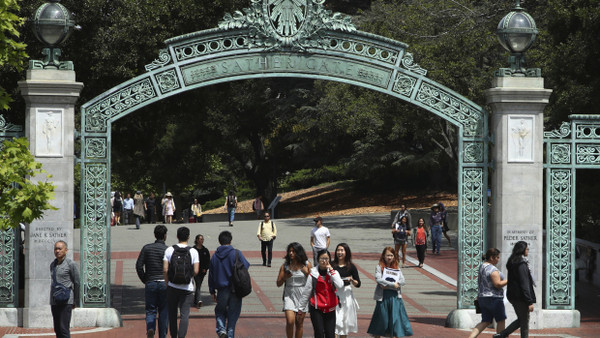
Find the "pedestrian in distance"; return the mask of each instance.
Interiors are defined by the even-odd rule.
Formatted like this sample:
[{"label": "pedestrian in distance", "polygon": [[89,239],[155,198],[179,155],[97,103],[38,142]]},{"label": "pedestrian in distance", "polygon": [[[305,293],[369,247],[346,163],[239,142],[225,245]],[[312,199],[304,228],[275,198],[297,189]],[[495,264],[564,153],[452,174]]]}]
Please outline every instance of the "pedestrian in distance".
[{"label": "pedestrian in distance", "polygon": [[253,201],[252,208],[255,213],[256,213],[257,217],[259,220],[263,212],[264,208],[261,195],[260,195]]},{"label": "pedestrian in distance", "polygon": [[133,213],[136,220],[136,229],[140,229],[141,221],[145,216],[147,207],[144,198],[143,194],[138,190],[134,196],[134,208]]},{"label": "pedestrian in distance", "polygon": [[[264,221],[261,221],[258,227],[257,233],[257,237],[261,244],[261,248],[262,264],[264,266],[271,267],[273,243],[277,236],[277,230],[276,226],[274,222],[270,220],[270,213],[266,212],[264,215]],[[267,250],[268,252],[268,258],[267,255]]]},{"label": "pedestrian in distance", "polygon": [[131,194],[127,193],[126,197],[123,201],[123,207],[124,213],[123,211],[124,217],[124,224],[128,225],[132,223],[134,205],[134,201],[131,197]]},{"label": "pedestrian in distance", "polygon": [[[172,338],[185,337],[188,329],[190,308],[194,300],[194,288],[193,277],[199,273],[199,259],[198,252],[187,244],[190,237],[190,229],[184,226],[177,229],[178,244],[168,247],[165,251],[163,259],[163,273],[165,281],[167,285],[167,294],[169,325],[170,334]],[[180,318],[179,327],[177,324],[177,314],[179,308]]]},{"label": "pedestrian in distance", "polygon": [[398,257],[393,247],[385,247],[381,255],[376,270],[375,276],[377,284],[374,295],[376,303],[373,315],[367,332],[376,337],[384,336],[389,337],[396,337],[411,336],[413,333],[402,299],[401,286],[405,285],[405,279],[400,269],[398,269]]},{"label": "pedestrian in distance", "polygon": [[146,332],[148,338],[153,338],[156,331],[156,324],[158,316],[158,338],[165,338],[167,333],[169,318],[167,302],[167,288],[163,273],[163,260],[165,251],[167,247],[165,243],[167,235],[167,228],[163,225],[157,225],[154,229],[154,235],[156,240],[152,243],[146,244],[141,250],[136,262],[136,270],[139,278],[144,285],[146,324]]},{"label": "pedestrian in distance", "polygon": [[335,333],[338,338],[345,338],[350,333],[358,333],[358,326],[357,315],[359,308],[358,303],[353,295],[352,289],[361,287],[361,281],[356,267],[352,262],[352,256],[350,248],[347,243],[341,243],[336,246],[335,254],[332,266],[337,270],[345,285],[341,288],[337,288],[336,292],[340,303],[336,309],[336,326]]},{"label": "pedestrian in distance", "polygon": [[503,298],[504,296],[503,287],[508,283],[501,271],[499,271],[495,265],[499,262],[500,256],[500,251],[495,248],[489,248],[483,258],[484,262],[479,266],[478,281],[478,295],[477,300],[481,310],[482,320],[472,331],[469,338],[476,338],[495,318],[497,325],[496,330],[499,334],[505,327],[505,322],[506,316]]},{"label": "pedestrian in distance", "polygon": [[408,222],[408,216],[401,216],[399,222],[395,223],[392,228],[392,232],[394,240],[395,248],[398,257],[401,249],[402,257],[402,268],[406,267],[405,266],[406,258],[406,251],[408,236],[412,235],[411,234],[411,230],[410,226]]},{"label": "pedestrian in distance", "polygon": [[112,211],[113,211],[115,219],[115,225],[120,225],[121,218],[123,210],[123,200],[122,200],[120,192],[116,191],[113,198],[111,200]]},{"label": "pedestrian in distance", "polygon": [[150,223],[152,224],[156,223],[156,198],[154,193],[152,192],[145,202],[146,202],[147,219],[149,224]]},{"label": "pedestrian in distance", "polygon": [[536,299],[534,288],[535,284],[532,275],[527,258],[529,251],[527,243],[523,241],[519,241],[515,245],[506,265],[508,273],[507,294],[508,301],[513,305],[517,318],[511,324],[499,333],[495,334],[494,338],[502,338],[507,337],[518,328],[520,328],[520,333],[522,338],[528,337],[529,333],[529,322],[530,312],[533,312]]},{"label": "pedestrian in distance", "polygon": [[443,221],[443,215],[438,204],[435,204],[431,206],[430,220],[429,224],[431,228],[432,244],[432,254],[439,255],[440,251],[442,231]]},{"label": "pedestrian in distance", "polygon": [[419,263],[418,267],[421,268],[423,267],[427,246],[427,235],[426,226],[425,222],[423,218],[419,218],[417,226],[414,237],[415,241],[415,246]]},{"label": "pedestrian in distance", "polygon": [[202,209],[201,205],[196,198],[195,198],[190,208],[192,215],[194,218],[195,223],[197,223],[201,222],[202,214]]},{"label": "pedestrian in distance", "polygon": [[203,245],[204,241],[203,235],[199,234],[195,238],[195,242],[194,249],[196,249],[199,255],[199,273],[194,277],[195,285],[195,294],[194,303],[198,309],[201,307],[203,303],[201,299],[201,286],[206,275],[208,271],[210,262],[210,254],[208,249]]},{"label": "pedestrian in distance", "polygon": [[242,298],[235,294],[232,287],[232,277],[234,266],[236,262],[236,253],[238,259],[248,269],[249,263],[240,251],[235,249],[231,244],[232,240],[232,234],[228,231],[224,231],[220,233],[218,238],[220,245],[211,258],[209,269],[209,290],[214,302],[216,302],[215,311],[217,335],[221,338],[233,338],[235,335],[235,327],[240,315],[242,306]]},{"label": "pedestrian in distance", "polygon": [[[303,291],[300,306],[300,310],[309,305],[309,312],[314,331],[314,338],[334,338],[336,325],[336,309],[338,305],[338,299],[335,290],[343,287],[344,285],[339,273],[331,266],[331,255],[325,248],[317,253],[319,265],[312,268]],[[303,311],[299,310],[297,315],[304,315]]]},{"label": "pedestrian in distance", "polygon": [[313,254],[313,265],[316,266],[318,265],[318,257],[317,253],[323,250],[327,250],[330,244],[330,233],[328,228],[323,225],[323,218],[319,216],[313,219],[315,225],[311,231],[310,239],[310,243],[312,248]]},{"label": "pedestrian in distance", "polygon": [[169,192],[166,193],[164,200],[163,198],[162,205],[163,215],[165,219],[165,223],[168,224],[172,224],[174,215],[176,210],[175,203],[173,199],[173,195]]},{"label": "pedestrian in distance", "polygon": [[76,263],[66,257],[68,250],[67,243],[61,240],[54,243],[54,254],[55,258],[50,265],[50,271],[52,283],[50,289],[50,302],[54,331],[57,338],[66,338],[70,337],[70,323],[73,309],[79,304],[79,294],[80,284],[79,271]]},{"label": "pedestrian in distance", "polygon": [[233,226],[233,222],[235,217],[235,213],[237,206],[237,198],[233,192],[234,191],[229,191],[225,201],[225,205],[224,206],[227,211],[229,223],[229,226]]},{"label": "pedestrian in distance", "polygon": [[402,216],[406,216],[407,218],[408,224],[411,228],[412,226],[412,218],[410,213],[406,207],[405,203],[404,205],[403,203],[400,207],[399,211],[396,214],[392,222],[392,226],[400,221],[400,219]]},{"label": "pedestrian in distance", "polygon": [[447,217],[448,215],[447,211],[443,203],[438,203],[440,210],[442,214],[442,232],[443,236],[447,239],[450,247],[452,247],[452,242],[448,234],[447,233],[449,230]]},{"label": "pedestrian in distance", "polygon": [[285,284],[283,295],[283,309],[286,319],[286,334],[287,338],[301,338],[303,335],[303,324],[306,312],[308,312],[308,305],[302,308],[300,306],[303,291],[312,266],[308,259],[304,249],[298,242],[288,244],[286,252],[285,261],[280,268],[276,283],[279,288]]}]

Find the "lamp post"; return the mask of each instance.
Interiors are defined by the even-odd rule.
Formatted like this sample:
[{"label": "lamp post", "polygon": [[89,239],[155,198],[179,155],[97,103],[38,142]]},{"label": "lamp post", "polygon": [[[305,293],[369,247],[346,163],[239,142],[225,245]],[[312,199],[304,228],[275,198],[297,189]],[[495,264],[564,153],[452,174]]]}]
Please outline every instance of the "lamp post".
[{"label": "lamp post", "polygon": [[74,29],[82,29],[71,20],[71,15],[65,7],[59,3],[61,0],[49,0],[49,2],[42,4],[36,11],[33,18],[31,19],[33,32],[36,38],[46,46],[42,50],[42,54],[46,56],[43,61],[34,60],[30,62],[30,69],[43,69],[47,68],[58,69],[73,69],[72,62],[60,62],[59,57],[62,51],[57,46],[67,40]]},{"label": "lamp post", "polygon": [[498,39],[500,43],[505,49],[511,53],[509,58],[510,68],[502,68],[496,72],[496,76],[541,76],[541,72],[539,68],[531,69],[526,68],[525,52],[529,49],[534,42],[538,34],[538,31],[534,19],[520,6],[521,0],[516,0],[516,4],[512,11],[502,18],[498,25],[497,30]]}]

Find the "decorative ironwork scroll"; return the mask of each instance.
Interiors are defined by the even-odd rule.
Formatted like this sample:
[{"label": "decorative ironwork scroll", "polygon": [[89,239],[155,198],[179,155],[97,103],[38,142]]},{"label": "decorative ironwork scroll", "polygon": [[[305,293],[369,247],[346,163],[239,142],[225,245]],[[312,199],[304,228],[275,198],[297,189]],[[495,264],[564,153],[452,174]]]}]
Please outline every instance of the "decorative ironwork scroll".
[{"label": "decorative ironwork scroll", "polygon": [[575,256],[575,218],[576,210],[575,195],[576,169],[600,169],[600,115],[570,115],[570,122],[563,122],[559,129],[543,133],[546,152],[545,164],[546,178],[545,192],[546,196],[546,256],[545,289],[545,309],[574,309],[575,303]]},{"label": "decorative ironwork scroll", "polygon": [[[17,307],[19,296],[18,292],[19,262],[20,236],[17,236],[17,231],[13,229],[4,230],[0,229],[0,308],[9,307]],[[0,113],[0,151],[2,148],[2,141],[16,137],[20,137],[24,136],[23,125],[17,125],[7,122],[4,116]]]},{"label": "decorative ironwork scroll", "polygon": [[481,107],[459,94],[426,77],[427,71],[418,65],[404,43],[365,32],[357,31],[349,18],[325,9],[324,0],[250,0],[249,8],[226,15],[217,28],[187,34],[169,39],[156,60],[145,67],[147,72],[113,88],[84,104],[81,109],[82,175],[82,236],[83,306],[100,306],[108,303],[108,236],[109,230],[108,205],[110,186],[110,124],[147,105],[189,90],[235,80],[269,77],[298,77],[342,82],[382,92],[420,107],[441,117],[456,126],[460,143],[459,166],[460,179],[459,218],[459,229],[466,239],[460,244],[461,256],[459,274],[460,291],[458,304],[462,308],[472,307],[472,297],[478,286],[471,281],[478,271],[474,261],[479,261],[484,243],[482,235],[487,223],[485,198],[487,189],[488,145],[487,125],[488,113]]}]

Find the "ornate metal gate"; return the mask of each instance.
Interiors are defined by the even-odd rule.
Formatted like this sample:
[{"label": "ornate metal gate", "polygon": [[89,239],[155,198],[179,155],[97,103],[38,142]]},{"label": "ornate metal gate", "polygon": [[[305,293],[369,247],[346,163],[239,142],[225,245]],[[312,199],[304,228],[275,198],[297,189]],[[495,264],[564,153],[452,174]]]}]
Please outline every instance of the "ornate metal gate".
[{"label": "ornate metal gate", "polygon": [[574,309],[575,301],[575,209],[576,169],[592,168],[600,169],[600,115],[569,115],[571,122],[564,122],[559,129],[544,133],[546,185],[546,234],[545,309]]},{"label": "ornate metal gate", "polygon": [[[10,229],[4,230],[0,229],[0,307],[18,307],[19,275],[19,261],[20,239],[20,229]],[[15,125],[7,122],[2,114],[0,116],[0,149],[2,146],[1,142],[6,139],[11,139],[15,137],[20,137],[24,136],[23,127],[19,125]]]},{"label": "ornate metal gate", "polygon": [[109,90],[83,105],[81,109],[82,175],[81,209],[83,213],[81,226],[82,230],[81,259],[83,305],[87,307],[109,306],[110,264],[109,245],[110,241],[109,208],[111,149],[111,124],[142,107],[188,90],[236,80],[270,77],[301,77],[342,82],[385,93],[418,106],[439,116],[457,127],[459,140],[459,211],[458,308],[471,308],[477,289],[477,270],[483,252],[487,220],[488,114],[483,108],[455,92],[425,77],[428,71],[415,64],[406,44],[383,37],[356,30],[349,18],[326,10],[322,0],[301,0],[289,2],[266,0],[251,0],[249,8],[225,16],[218,28],[192,33],[167,40],[165,49],[160,51],[158,59],[146,66],[147,72]]}]

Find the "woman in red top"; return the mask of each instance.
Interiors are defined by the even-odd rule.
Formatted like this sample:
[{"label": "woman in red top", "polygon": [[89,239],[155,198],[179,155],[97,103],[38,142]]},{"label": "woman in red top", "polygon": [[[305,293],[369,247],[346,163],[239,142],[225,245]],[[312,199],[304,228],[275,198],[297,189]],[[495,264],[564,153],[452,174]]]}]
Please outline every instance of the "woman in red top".
[{"label": "woman in red top", "polygon": [[418,228],[416,229],[415,240],[415,246],[419,262],[419,267],[422,268],[424,263],[425,255],[427,247],[426,242],[427,244],[427,234],[425,226],[425,222],[423,218],[418,219]]},{"label": "woman in red top", "polygon": [[338,304],[338,300],[335,291],[336,288],[340,289],[345,285],[339,274],[330,264],[331,254],[325,249],[317,252],[318,261],[318,265],[312,268],[303,292],[301,303],[298,312],[299,317],[308,302],[309,304],[309,310],[315,338],[335,338],[336,316],[336,308]]}]

